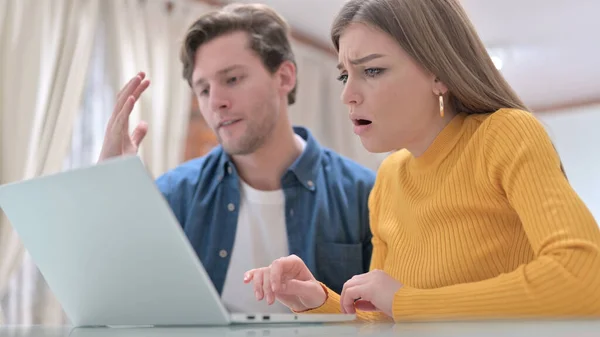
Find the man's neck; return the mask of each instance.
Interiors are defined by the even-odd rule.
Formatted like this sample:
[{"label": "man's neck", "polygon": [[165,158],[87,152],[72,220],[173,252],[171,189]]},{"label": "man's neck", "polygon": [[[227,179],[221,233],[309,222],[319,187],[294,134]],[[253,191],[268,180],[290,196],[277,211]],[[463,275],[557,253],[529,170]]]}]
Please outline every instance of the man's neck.
[{"label": "man's neck", "polygon": [[231,157],[242,180],[254,188],[260,190],[268,191],[281,189],[281,178],[290,165],[301,155],[304,146],[295,134],[289,123],[287,127],[277,127],[261,147],[261,148],[251,154]]}]

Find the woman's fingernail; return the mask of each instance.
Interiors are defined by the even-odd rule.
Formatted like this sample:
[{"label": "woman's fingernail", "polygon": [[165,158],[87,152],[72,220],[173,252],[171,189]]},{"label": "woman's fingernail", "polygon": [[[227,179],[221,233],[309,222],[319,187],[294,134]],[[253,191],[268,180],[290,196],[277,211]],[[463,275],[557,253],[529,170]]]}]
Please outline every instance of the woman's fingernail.
[{"label": "woman's fingernail", "polygon": [[256,290],[255,295],[257,300],[260,300],[259,292],[257,291]]}]

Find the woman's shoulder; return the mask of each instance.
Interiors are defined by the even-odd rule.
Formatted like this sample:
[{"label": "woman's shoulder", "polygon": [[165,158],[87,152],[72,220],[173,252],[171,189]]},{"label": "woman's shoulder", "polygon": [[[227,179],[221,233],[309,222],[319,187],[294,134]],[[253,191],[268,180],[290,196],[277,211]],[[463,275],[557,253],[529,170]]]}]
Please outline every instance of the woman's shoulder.
[{"label": "woman's shoulder", "polygon": [[550,136],[545,126],[536,117],[532,112],[516,109],[500,109],[489,116],[482,124],[482,145],[485,149],[486,153],[486,160],[496,161],[492,166],[500,167],[516,160],[518,156],[528,153],[531,158],[538,154],[550,155],[555,156],[556,152]]},{"label": "woman's shoulder", "polygon": [[502,108],[489,115],[483,123],[488,131],[504,131],[508,133],[519,131],[525,131],[533,129],[543,128],[543,126],[539,120],[530,112],[525,110],[509,108]]},{"label": "woman's shoulder", "polygon": [[496,148],[500,147],[507,151],[513,150],[516,148],[524,146],[532,146],[537,147],[541,144],[550,143],[550,137],[547,130],[540,120],[531,112],[525,110],[504,108],[498,110],[490,115],[482,124],[484,143],[486,143],[488,148]]}]

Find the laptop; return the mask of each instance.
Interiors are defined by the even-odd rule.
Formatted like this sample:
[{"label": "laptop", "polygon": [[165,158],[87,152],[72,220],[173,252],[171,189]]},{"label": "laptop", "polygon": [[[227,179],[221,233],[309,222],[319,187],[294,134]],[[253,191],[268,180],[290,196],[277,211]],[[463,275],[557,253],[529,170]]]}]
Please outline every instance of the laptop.
[{"label": "laptop", "polygon": [[356,336],[371,333],[381,335],[391,330],[392,324],[379,324],[365,327],[357,324],[272,324],[264,325],[260,324],[240,325],[234,325],[215,327],[168,327],[113,329],[81,327],[74,328],[69,331],[68,337],[181,337],[262,337],[266,336],[287,337],[318,337],[333,336],[337,337],[346,336]]},{"label": "laptop", "polygon": [[0,186],[0,205],[73,325],[78,326],[121,326],[228,325],[238,323],[332,322],[353,321],[356,315],[340,314],[295,314],[229,313],[222,303],[220,297],[168,204],[138,156],[129,156],[111,159],[93,166]]}]

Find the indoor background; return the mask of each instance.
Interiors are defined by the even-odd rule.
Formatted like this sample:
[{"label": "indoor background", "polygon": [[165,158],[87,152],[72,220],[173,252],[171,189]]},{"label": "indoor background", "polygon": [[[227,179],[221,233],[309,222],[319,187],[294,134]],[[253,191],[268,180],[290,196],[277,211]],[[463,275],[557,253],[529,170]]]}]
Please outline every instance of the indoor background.
[{"label": "indoor background", "polygon": [[[187,83],[182,79],[178,57],[179,45],[187,26],[200,15],[224,3],[220,1],[184,0],[0,0],[0,180],[2,184],[60,171],[94,164],[99,154],[106,124],[114,103],[116,93],[126,81],[139,71],[145,71],[153,82],[134,109],[132,125],[141,119],[149,121],[150,129],[141,149],[141,155],[153,175],[157,176],[184,161],[204,154],[216,145],[216,139],[202,119]],[[570,181],[596,218],[600,220],[600,88],[600,22],[597,15],[600,11],[600,0],[461,0],[497,65],[520,96],[547,128],[561,156]],[[261,2],[272,6],[285,17],[293,28],[294,44],[298,66],[299,96],[290,113],[294,124],[308,126],[321,143],[375,170],[385,155],[367,154],[352,131],[345,107],[340,102],[341,85],[337,81],[336,58],[328,38],[330,23],[345,0],[266,0],[242,2]],[[0,320],[8,324],[61,324],[67,322],[65,316],[4,216],[0,220]]]}]

